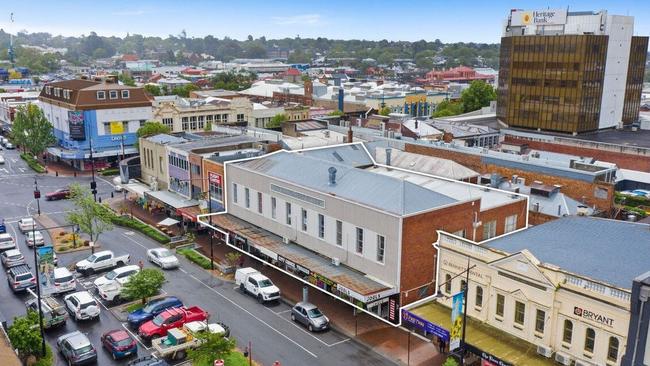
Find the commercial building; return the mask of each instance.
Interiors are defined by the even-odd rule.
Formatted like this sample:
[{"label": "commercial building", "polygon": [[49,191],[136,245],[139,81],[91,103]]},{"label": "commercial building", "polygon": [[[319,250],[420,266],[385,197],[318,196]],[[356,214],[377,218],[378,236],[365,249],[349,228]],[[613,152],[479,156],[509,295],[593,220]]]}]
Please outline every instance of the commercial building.
[{"label": "commercial building", "polygon": [[136,133],[140,126],[152,117],[152,103],[143,88],[120,85],[110,76],[102,81],[97,80],[77,79],[50,83],[45,85],[38,98],[45,116],[53,126],[58,147],[48,147],[48,154],[79,169],[86,170],[91,168],[91,148],[96,167],[106,166],[116,161],[121,157],[137,153],[134,145],[137,139]]},{"label": "commercial building", "polygon": [[481,80],[491,84],[495,81],[495,75],[491,73],[489,74],[481,74],[475,69],[463,65],[445,70],[433,70],[426,73],[425,78],[418,81],[436,86],[445,85],[452,82],[457,83],[470,84],[472,81]]},{"label": "commercial building", "polygon": [[183,98],[175,95],[154,97],[153,106],[153,119],[169,127],[172,132],[191,132],[204,131],[208,125],[236,124],[247,124],[252,113],[253,109],[253,105],[247,98],[241,97],[237,97],[229,99],[210,97],[202,99]]},{"label": "commercial building", "polygon": [[[466,340],[479,355],[489,354],[510,364],[525,365],[550,365],[554,361],[563,365],[619,365],[624,352],[632,346],[628,341],[628,329],[631,317],[630,308],[632,281],[647,271],[650,260],[650,225],[596,218],[566,217],[481,243],[441,232],[437,243],[439,267],[437,281],[442,285],[439,291],[447,297],[467,288],[467,316],[472,319],[467,325]],[[450,299],[444,298],[431,305],[425,305],[411,311],[450,330]],[[504,340],[513,337],[519,341],[511,348],[503,347]],[[469,280],[463,273],[469,267]]]},{"label": "commercial building", "polygon": [[513,127],[573,133],[577,133],[630,125],[638,119],[640,101],[648,42],[648,37],[634,36],[634,18],[630,16],[610,15],[606,11],[592,12],[570,12],[564,9],[552,9],[525,11],[514,9],[504,24],[503,36],[501,40],[497,116],[503,122]]}]

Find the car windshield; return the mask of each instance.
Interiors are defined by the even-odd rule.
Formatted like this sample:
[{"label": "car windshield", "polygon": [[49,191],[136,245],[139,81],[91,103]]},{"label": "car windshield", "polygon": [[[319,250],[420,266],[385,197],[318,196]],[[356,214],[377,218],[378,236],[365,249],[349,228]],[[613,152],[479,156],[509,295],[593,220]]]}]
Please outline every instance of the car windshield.
[{"label": "car windshield", "polygon": [[106,279],[111,280],[115,279],[116,275],[117,277],[117,273],[116,271],[112,271],[110,272],[105,275]]},{"label": "car windshield", "polygon": [[0,242],[6,242],[14,240],[11,238],[13,237],[8,236],[6,237],[0,237]]},{"label": "car windshield", "polygon": [[89,256],[87,259],[88,262],[94,262],[97,258],[97,256],[93,254],[94,255]]},{"label": "car windshield", "polygon": [[72,275],[67,276],[58,278],[55,278],[55,283],[66,283],[72,281],[73,279]]},{"label": "car windshield", "polygon": [[125,346],[127,346],[131,344],[132,342],[130,338],[126,338],[115,342],[116,346],[120,347]]},{"label": "car windshield", "polygon": [[23,256],[19,253],[15,253],[17,254],[8,255],[8,258],[11,259],[18,259],[22,257]]},{"label": "car windshield", "polygon": [[165,319],[162,315],[158,315],[153,319],[153,323],[157,326],[159,326],[163,324]]},{"label": "car windshield", "polygon": [[16,276],[16,280],[18,281],[22,281],[29,280],[33,277],[31,273],[26,273],[28,274],[23,274]]},{"label": "car windshield", "polygon": [[311,318],[317,318],[323,316],[323,315],[319,309],[318,308],[314,308],[309,310],[308,311],[308,316]]},{"label": "car windshield", "polygon": [[259,281],[259,287],[262,288],[268,287],[273,285],[273,284],[270,280],[266,279]]},{"label": "car windshield", "polygon": [[75,349],[75,354],[79,355],[82,354],[87,353],[93,350],[92,345],[89,344],[85,346],[76,350]]},{"label": "car windshield", "polygon": [[165,257],[170,257],[174,255],[168,250],[162,250],[158,252],[159,256],[164,258]]}]

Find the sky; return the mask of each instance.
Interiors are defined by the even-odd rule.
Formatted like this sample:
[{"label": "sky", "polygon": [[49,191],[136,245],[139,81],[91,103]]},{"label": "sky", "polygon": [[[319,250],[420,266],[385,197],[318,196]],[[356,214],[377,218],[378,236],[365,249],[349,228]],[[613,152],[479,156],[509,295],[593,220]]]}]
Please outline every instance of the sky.
[{"label": "sky", "polygon": [[[55,35],[77,36],[95,31],[98,35],[123,37],[128,33],[166,37],[170,34],[178,35],[184,29],[189,37],[202,37],[210,34],[218,38],[229,37],[242,40],[251,35],[256,38],[264,36],[268,39],[300,36],[304,38],[324,37],[334,39],[399,40],[410,41],[439,39],[443,42],[474,42],[499,43],[502,21],[512,8],[526,9],[567,8],[571,11],[605,9],[614,14],[635,16],[635,35],[650,35],[650,14],[644,0],[627,0],[611,1],[597,0],[572,2],[549,0],[545,1],[495,0],[474,1],[424,0],[374,0],[328,0],[268,1],[232,0],[228,1],[188,0],[183,1],[161,0],[108,0],[104,1],[50,0],[7,1],[0,16],[0,28],[12,33],[20,31],[51,33]],[[14,24],[10,19],[10,12],[14,12]]]}]

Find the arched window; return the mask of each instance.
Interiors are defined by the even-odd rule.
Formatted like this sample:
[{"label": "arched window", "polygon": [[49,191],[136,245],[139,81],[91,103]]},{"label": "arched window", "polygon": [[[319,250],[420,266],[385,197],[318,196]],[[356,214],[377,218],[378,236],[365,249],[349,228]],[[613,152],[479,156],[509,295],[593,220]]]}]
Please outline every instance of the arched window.
[{"label": "arched window", "polygon": [[450,274],[446,274],[445,279],[445,292],[448,294],[452,293],[451,292],[451,276]]},{"label": "arched window", "polygon": [[481,286],[477,286],[476,289],[475,306],[480,307],[482,307],[483,297],[483,290]]},{"label": "arched window", "polygon": [[619,340],[615,337],[610,337],[609,340],[607,358],[610,361],[616,362],[618,358]]},{"label": "arched window", "polygon": [[595,333],[594,329],[590,328],[587,328],[585,338],[584,350],[588,352],[589,352],[593,353],[595,346]]},{"label": "arched window", "polygon": [[570,320],[565,320],[564,322],[563,337],[563,342],[571,344],[570,343],[572,342],[573,324]]}]

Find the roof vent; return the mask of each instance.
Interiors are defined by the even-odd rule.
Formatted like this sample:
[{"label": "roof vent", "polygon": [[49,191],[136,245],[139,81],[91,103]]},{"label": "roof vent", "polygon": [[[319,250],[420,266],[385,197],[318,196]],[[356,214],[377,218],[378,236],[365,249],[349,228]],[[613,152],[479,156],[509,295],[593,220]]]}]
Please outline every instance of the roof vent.
[{"label": "roof vent", "polygon": [[331,167],[328,169],[329,177],[329,185],[334,186],[332,185],[336,185],[336,174],[337,170],[335,167]]}]

